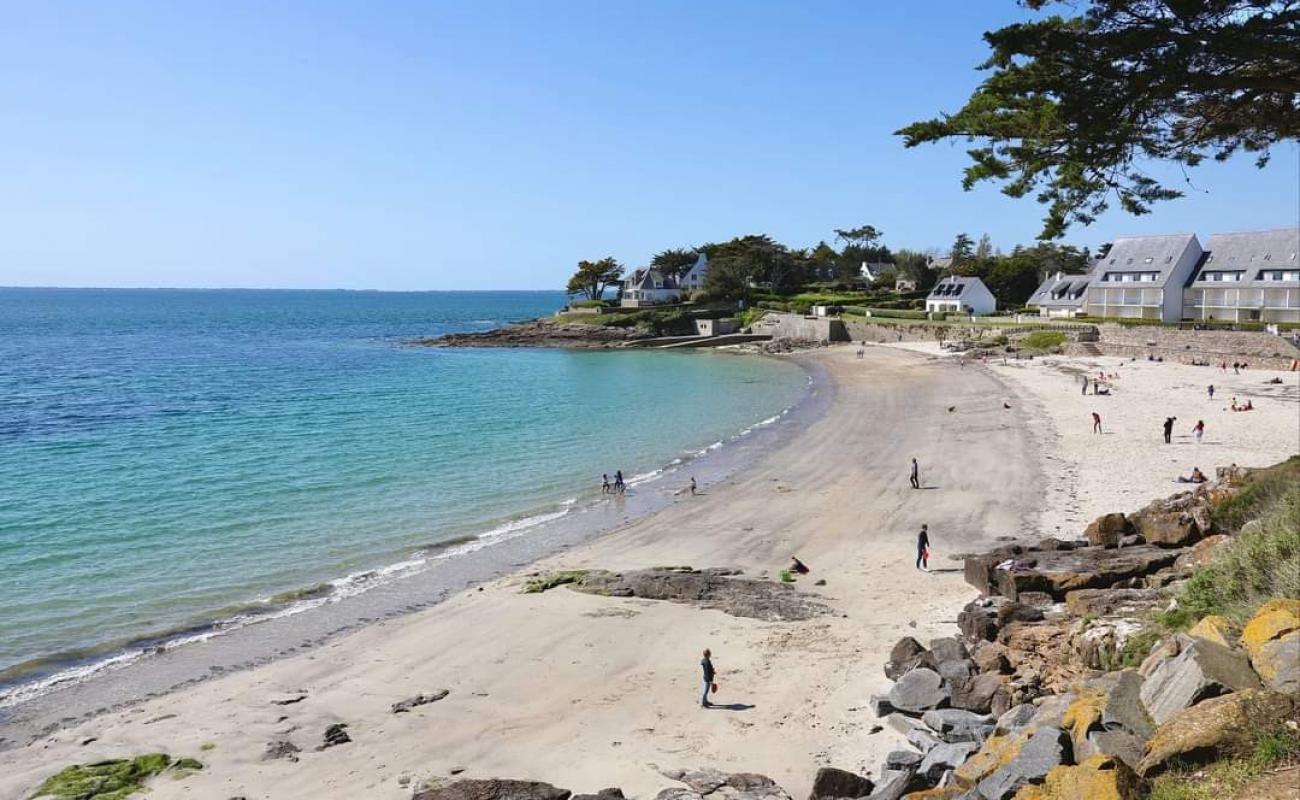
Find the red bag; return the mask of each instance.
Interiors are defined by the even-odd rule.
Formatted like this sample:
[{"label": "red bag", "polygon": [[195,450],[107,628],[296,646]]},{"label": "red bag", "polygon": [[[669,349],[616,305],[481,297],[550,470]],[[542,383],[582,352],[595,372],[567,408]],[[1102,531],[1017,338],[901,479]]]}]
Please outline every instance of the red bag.
[{"label": "red bag", "polygon": [[711,692],[715,694],[718,693],[718,684],[715,682],[711,684]]}]

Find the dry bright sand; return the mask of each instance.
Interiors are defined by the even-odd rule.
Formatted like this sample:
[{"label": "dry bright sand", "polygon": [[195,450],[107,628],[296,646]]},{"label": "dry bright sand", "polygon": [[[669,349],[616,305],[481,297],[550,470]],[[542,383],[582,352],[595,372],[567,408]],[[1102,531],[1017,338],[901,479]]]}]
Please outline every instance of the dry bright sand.
[{"label": "dry bright sand", "polygon": [[[1005,536],[1078,535],[1093,514],[1135,507],[1174,490],[1173,476],[1197,466],[1270,464],[1300,449],[1300,411],[1294,374],[1281,386],[1264,386],[1268,372],[1237,376],[1177,365],[1052,359],[1019,364],[960,368],[953,359],[891,347],[871,347],[860,361],[851,346],[802,355],[823,363],[838,394],[828,414],[735,479],[531,569],[570,567],[732,566],[773,577],[795,553],[814,570],[798,587],[821,595],[843,615],[790,623],[763,622],[669,603],[588,596],[562,589],[521,595],[522,573],[461,594],[439,606],[337,638],[316,650],[202,683],[68,728],[24,748],[0,752],[0,797],[25,797],[47,775],[70,763],[156,751],[199,757],[208,768],[184,779],[155,781],[151,798],[408,798],[416,780],[450,775],[539,779],[583,793],[618,785],[630,796],[648,797],[671,783],[656,768],[711,765],[771,775],[796,797],[807,795],[816,768],[826,764],[868,773],[899,740],[890,728],[873,734],[867,697],[887,686],[880,665],[899,636],[951,636],[956,613],[972,596],[951,556]],[[698,707],[699,656],[712,647],[726,710]],[[1112,397],[1082,398],[1071,369],[1120,371]],[[922,521],[931,525],[936,572],[924,575],[913,568],[915,533]],[[438,687],[451,689],[447,699],[397,716],[391,703]],[[299,762],[260,760],[268,741],[289,740],[303,748]],[[315,753],[327,724],[346,721],[353,742]],[[1232,395],[1253,398],[1258,411],[1235,415],[1222,409]],[[914,454],[922,464],[923,491],[909,489],[906,466]],[[1160,423],[1167,414],[1179,417],[1174,445],[1161,444]],[[269,700],[297,688],[308,692],[304,701],[280,707]],[[1196,418],[1206,419],[1206,439],[1198,448],[1188,436]],[[1093,409],[1101,412],[1107,435],[1089,434]],[[1204,386],[1213,380],[1222,400],[1206,401]]]}]

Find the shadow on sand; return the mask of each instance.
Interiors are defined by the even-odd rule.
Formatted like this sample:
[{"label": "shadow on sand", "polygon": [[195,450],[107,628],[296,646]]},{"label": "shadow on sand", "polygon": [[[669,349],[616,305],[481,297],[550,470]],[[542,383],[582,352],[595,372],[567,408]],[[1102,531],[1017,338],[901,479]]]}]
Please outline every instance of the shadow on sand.
[{"label": "shadow on sand", "polygon": [[714,703],[706,707],[706,710],[744,711],[752,709],[756,706],[750,704],[737,703],[725,704],[718,704]]}]

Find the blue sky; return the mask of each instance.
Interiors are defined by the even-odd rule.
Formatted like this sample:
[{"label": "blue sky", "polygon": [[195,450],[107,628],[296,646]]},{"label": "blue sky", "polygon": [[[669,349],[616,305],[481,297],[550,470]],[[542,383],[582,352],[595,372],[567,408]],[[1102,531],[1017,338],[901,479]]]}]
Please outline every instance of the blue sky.
[{"label": "blue sky", "polygon": [[[958,232],[987,233],[1004,250],[1037,235],[1042,207],[1003,197],[992,184],[964,193],[958,183],[966,158],[961,143],[904,150],[892,131],[908,122],[957,108],[980,79],[981,33],[1024,13],[1010,0],[914,4],[847,2],[489,2],[16,3],[5,6],[0,48],[0,285],[264,287],[415,289],[559,288],[579,259],[611,255],[634,267],[658,250],[762,231],[796,247],[832,238],[831,228],[873,224],[892,247],[946,247]],[[1090,246],[1126,233],[1241,230],[1294,225],[1300,216],[1300,163],[1294,143],[1276,149],[1273,163],[1261,173],[1246,158],[1196,169],[1189,196],[1138,219],[1115,211],[1065,241]]]}]

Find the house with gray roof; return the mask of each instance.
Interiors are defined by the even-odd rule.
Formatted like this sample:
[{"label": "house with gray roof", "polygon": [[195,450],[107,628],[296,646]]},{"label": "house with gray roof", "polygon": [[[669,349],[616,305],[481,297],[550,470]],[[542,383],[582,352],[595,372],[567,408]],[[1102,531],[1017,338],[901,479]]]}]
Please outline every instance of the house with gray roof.
[{"label": "house with gray roof", "polygon": [[1172,235],[1133,236],[1117,238],[1104,258],[1100,259],[1092,271],[1083,301],[1083,311],[1090,316],[1145,319],[1176,323],[1183,318],[1183,293],[1202,257],[1203,251],[1194,233]]},{"label": "house with gray roof", "polygon": [[947,276],[935,284],[926,300],[926,312],[962,313],[979,315],[993,313],[996,309],[996,299],[979,277]]},{"label": "house with gray roof", "polygon": [[675,278],[656,269],[647,267],[635,270],[624,282],[620,306],[633,308],[681,302],[681,291]]},{"label": "house with gray roof", "polygon": [[1184,294],[1185,317],[1201,321],[1214,320],[1238,322],[1300,322],[1300,227],[1261,231],[1215,234],[1208,239],[1207,250]]},{"label": "house with gray roof", "polygon": [[1048,276],[1029,298],[1027,305],[1038,309],[1041,317],[1073,317],[1083,313],[1083,305],[1085,294],[1091,280],[1090,274],[1066,274],[1058,271]]}]

